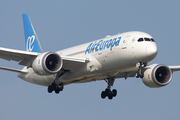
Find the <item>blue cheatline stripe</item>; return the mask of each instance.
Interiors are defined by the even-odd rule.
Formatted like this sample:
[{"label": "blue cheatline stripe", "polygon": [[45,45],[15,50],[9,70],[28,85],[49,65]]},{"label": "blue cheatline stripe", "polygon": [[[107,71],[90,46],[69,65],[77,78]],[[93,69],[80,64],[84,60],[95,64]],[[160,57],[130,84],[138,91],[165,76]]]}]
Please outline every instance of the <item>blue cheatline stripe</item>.
[{"label": "blue cheatline stripe", "polygon": [[24,28],[25,42],[25,46],[27,51],[32,52],[36,52],[40,53],[42,52],[40,44],[37,40],[37,37],[32,24],[27,14],[22,14]]}]

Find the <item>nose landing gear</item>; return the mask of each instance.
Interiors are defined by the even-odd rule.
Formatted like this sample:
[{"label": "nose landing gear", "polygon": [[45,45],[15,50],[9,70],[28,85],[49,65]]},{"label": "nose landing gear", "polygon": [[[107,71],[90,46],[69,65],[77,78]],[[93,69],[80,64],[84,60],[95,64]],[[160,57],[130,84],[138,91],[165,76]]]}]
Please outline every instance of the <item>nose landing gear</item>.
[{"label": "nose landing gear", "polygon": [[147,66],[147,63],[144,63],[140,62],[139,68],[137,73],[136,74],[136,78],[140,78],[138,77],[143,78],[144,76],[144,71],[143,73],[142,69]]},{"label": "nose landing gear", "polygon": [[114,88],[111,92],[110,88],[111,90],[111,85],[112,87],[115,80],[115,78],[108,78],[104,80],[106,81],[108,85],[106,89],[104,90],[106,91],[102,91],[101,94],[101,98],[104,99],[107,97],[111,100],[114,96],[115,98],[117,94],[117,90],[115,89]]}]

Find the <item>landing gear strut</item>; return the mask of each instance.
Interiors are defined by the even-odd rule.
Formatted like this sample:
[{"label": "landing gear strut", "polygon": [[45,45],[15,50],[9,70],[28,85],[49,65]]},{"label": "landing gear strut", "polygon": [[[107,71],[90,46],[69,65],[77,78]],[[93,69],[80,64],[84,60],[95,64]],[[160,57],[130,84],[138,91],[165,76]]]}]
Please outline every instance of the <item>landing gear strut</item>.
[{"label": "landing gear strut", "polygon": [[104,80],[106,81],[108,85],[106,89],[104,90],[106,91],[102,91],[101,94],[101,98],[104,99],[106,98],[104,97],[108,97],[109,99],[113,99],[111,98],[116,97],[117,93],[117,90],[115,89],[114,88],[111,92],[110,88],[111,90],[111,85],[112,87],[115,80],[115,78],[108,78]]},{"label": "landing gear strut", "polygon": [[143,73],[142,69],[147,66],[147,63],[144,63],[140,62],[139,68],[137,73],[136,74],[136,78],[140,78],[138,77],[143,78],[144,76],[144,71]]},{"label": "landing gear strut", "polygon": [[63,71],[56,74],[54,81],[51,85],[49,85],[47,90],[48,90],[49,93],[52,93],[52,91],[55,91],[56,95],[57,94],[61,91],[62,91],[64,87],[63,83],[57,84],[57,80],[68,71],[63,70]]}]

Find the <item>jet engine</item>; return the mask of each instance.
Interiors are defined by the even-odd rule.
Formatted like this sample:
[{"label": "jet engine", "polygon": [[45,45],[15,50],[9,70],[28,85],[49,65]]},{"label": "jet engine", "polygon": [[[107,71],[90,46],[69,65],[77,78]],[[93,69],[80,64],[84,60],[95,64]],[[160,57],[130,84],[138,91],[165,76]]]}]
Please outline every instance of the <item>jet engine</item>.
[{"label": "jet engine", "polygon": [[51,75],[56,73],[61,69],[63,64],[63,60],[62,60],[61,56],[56,53],[51,52],[47,52],[45,53],[40,54],[42,55],[37,56],[37,58],[33,61],[32,66],[32,67],[36,74],[41,75]]},{"label": "jet engine", "polygon": [[158,64],[154,64],[150,66],[147,66],[147,68],[144,72],[144,76],[142,80],[145,85],[151,88],[155,88],[162,87],[170,83],[170,82],[172,78],[172,71],[167,66]]}]

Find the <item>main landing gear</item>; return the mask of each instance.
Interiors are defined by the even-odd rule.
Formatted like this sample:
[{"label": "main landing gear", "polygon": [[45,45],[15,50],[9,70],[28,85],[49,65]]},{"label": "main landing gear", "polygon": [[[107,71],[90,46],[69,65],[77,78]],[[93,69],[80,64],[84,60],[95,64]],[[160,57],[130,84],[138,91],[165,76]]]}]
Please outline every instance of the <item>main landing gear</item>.
[{"label": "main landing gear", "polygon": [[68,71],[62,70],[62,71],[56,74],[54,81],[51,85],[49,85],[47,90],[48,90],[49,93],[52,93],[52,91],[55,91],[56,95],[57,94],[61,91],[62,91],[64,87],[63,83],[57,84],[57,80]]},{"label": "main landing gear", "polygon": [[104,80],[106,81],[108,85],[106,89],[104,90],[106,91],[102,91],[101,94],[101,98],[104,99],[107,97],[111,100],[114,96],[115,98],[117,94],[117,90],[115,89],[114,88],[111,92],[110,88],[111,90],[111,85],[112,87],[115,80],[115,78],[109,78]]},{"label": "main landing gear", "polygon": [[55,82],[53,83],[52,84],[48,86],[48,92],[51,93],[53,92],[51,91],[55,91],[56,95],[57,94],[61,91],[63,90],[64,86],[61,82],[58,86]]},{"label": "main landing gear", "polygon": [[143,73],[142,69],[147,66],[147,63],[144,63],[140,62],[139,68],[137,73],[136,74],[136,78],[140,78],[138,77],[143,78],[144,76],[144,71]]}]

